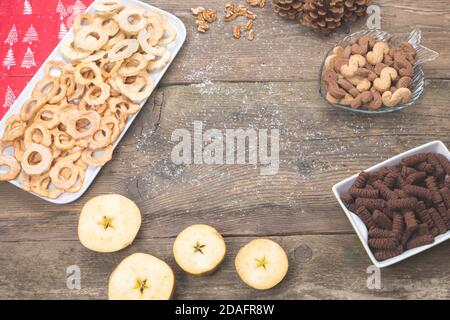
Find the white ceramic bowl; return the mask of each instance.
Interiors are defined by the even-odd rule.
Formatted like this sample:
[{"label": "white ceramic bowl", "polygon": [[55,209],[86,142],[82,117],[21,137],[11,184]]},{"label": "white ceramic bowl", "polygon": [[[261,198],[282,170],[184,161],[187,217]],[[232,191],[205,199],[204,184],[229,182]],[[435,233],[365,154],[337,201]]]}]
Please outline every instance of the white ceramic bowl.
[{"label": "white ceramic bowl", "polygon": [[[368,231],[365,225],[359,217],[348,209],[342,201],[340,195],[349,190],[359,174],[359,173],[334,185],[332,189],[334,194],[356,232],[366,251],[374,265],[379,268],[383,268],[397,263],[435,246],[449,239],[450,239],[450,231],[436,237],[434,243],[408,250],[398,256],[382,261],[377,261],[368,245]],[[415,154],[427,152],[440,153],[450,159],[450,153],[446,146],[440,141],[433,141],[400,154],[365,170],[367,172],[373,172],[377,171],[383,167],[396,165],[400,163],[401,159]]]}]

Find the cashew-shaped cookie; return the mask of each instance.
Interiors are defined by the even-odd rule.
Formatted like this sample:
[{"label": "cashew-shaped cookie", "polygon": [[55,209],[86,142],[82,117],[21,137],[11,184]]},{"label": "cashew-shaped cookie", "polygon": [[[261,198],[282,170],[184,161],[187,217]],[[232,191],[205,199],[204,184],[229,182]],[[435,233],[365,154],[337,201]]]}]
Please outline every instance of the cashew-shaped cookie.
[{"label": "cashew-shaped cookie", "polygon": [[394,68],[390,67],[385,67],[381,72],[380,78],[375,79],[373,84],[375,88],[376,89],[381,92],[384,92],[390,89],[392,81],[397,79],[398,75],[397,71]]},{"label": "cashew-shaped cookie", "polygon": [[347,65],[343,65],[340,70],[341,74],[345,76],[346,77],[353,77],[358,69],[358,68],[363,67],[366,65],[366,59],[361,55],[356,54],[356,55],[351,56]]},{"label": "cashew-shaped cookie", "polygon": [[388,107],[393,107],[400,103],[401,102],[407,102],[411,100],[412,99],[412,95],[411,91],[407,88],[399,88],[393,93],[389,91],[384,92],[382,96],[382,100],[384,105]]},{"label": "cashew-shaped cookie", "polygon": [[373,50],[367,53],[367,59],[370,64],[375,65],[382,62],[384,58],[384,55],[388,53],[390,49],[387,43],[385,42],[379,42],[374,45]]},{"label": "cashew-shaped cookie", "polygon": [[344,98],[339,101],[340,104],[345,105],[351,105],[351,104],[354,99],[354,98],[351,94],[347,94]]},{"label": "cashew-shaped cookie", "polygon": [[358,76],[354,76],[346,79],[353,84],[355,87],[356,85],[357,90],[361,92],[369,90],[371,87],[371,83],[368,79]]},{"label": "cashew-shaped cookie", "polygon": [[347,65],[349,63],[349,59],[344,57],[338,57],[334,62],[334,71],[338,73],[340,72],[341,68],[343,65]]},{"label": "cashew-shaped cookie", "polygon": [[325,70],[330,70],[334,68],[335,63],[336,59],[341,58],[343,55],[344,50],[342,47],[338,46],[333,49],[333,53],[328,56],[325,61]]}]

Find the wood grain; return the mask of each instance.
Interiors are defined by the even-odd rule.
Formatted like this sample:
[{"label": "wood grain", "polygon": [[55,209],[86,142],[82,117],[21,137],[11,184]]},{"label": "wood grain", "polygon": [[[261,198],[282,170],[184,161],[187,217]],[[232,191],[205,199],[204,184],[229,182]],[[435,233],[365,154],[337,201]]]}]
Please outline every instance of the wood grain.
[{"label": "wood grain", "polygon": [[[249,288],[239,278],[234,269],[234,260],[237,250],[251,238],[226,238],[228,253],[224,262],[215,273],[200,278],[183,273],[175,263],[171,254],[173,239],[138,240],[129,248],[121,252],[112,254],[100,254],[89,251],[81,246],[78,241],[50,241],[10,243],[0,243],[3,252],[0,256],[0,298],[61,299],[69,298],[78,299],[106,299],[108,278],[114,267],[127,255],[137,252],[151,253],[166,261],[175,270],[177,287],[174,298],[181,299],[292,299],[450,299],[448,268],[441,267],[450,265],[450,258],[447,253],[450,248],[450,243],[445,243],[395,266],[381,270],[381,289],[370,290],[367,286],[369,260],[358,239],[354,235],[324,236],[296,236],[275,238],[287,251],[290,263],[289,271],[284,281],[272,290],[260,291]],[[81,290],[69,290],[66,284],[66,268],[74,265],[79,266],[81,273]]]},{"label": "wood grain", "polygon": [[[160,89],[152,98],[119,146],[111,162],[105,166],[87,193],[77,202],[64,206],[51,205],[8,184],[1,184],[2,206],[0,217],[0,241],[45,240],[75,240],[78,213],[85,202],[93,196],[105,193],[119,193],[129,197],[137,202],[144,216],[143,228],[139,238],[172,237],[190,223],[210,222],[220,224],[225,235],[272,235],[354,233],[350,225],[331,192],[332,185],[341,180],[381,161],[416,146],[438,139],[446,143],[450,142],[447,132],[449,117],[447,103],[450,99],[449,81],[434,81],[429,84],[421,102],[415,106],[400,112],[382,116],[366,117],[335,109],[327,104],[319,97],[315,82],[277,83],[214,83],[206,85],[172,86]],[[169,159],[174,143],[170,141],[174,129],[186,128],[192,132],[195,120],[203,120],[204,129],[247,128],[261,129],[270,128],[280,129],[280,170],[276,176],[261,176],[258,168],[251,165],[199,165],[177,166]]]},{"label": "wood grain", "polygon": [[[188,39],[178,58],[163,80],[163,84],[201,83],[207,81],[292,81],[317,79],[321,62],[329,49],[347,35],[365,28],[365,19],[342,29],[330,36],[318,35],[292,21],[286,21],[275,14],[270,7],[270,0],[264,9],[256,8],[252,10],[258,15],[254,29],[257,37],[252,43],[245,39],[235,40],[231,34],[232,23],[223,22],[223,9],[226,1],[222,0],[189,0],[179,1],[153,0],[147,2],[167,10],[181,18],[188,30]],[[425,73],[428,78],[450,78],[450,12],[447,0],[418,1],[414,0],[397,1],[393,0],[378,0],[374,2],[381,7],[381,28],[397,37],[405,39],[414,26],[423,31],[423,44],[440,53],[440,59],[425,66]],[[219,19],[206,34],[200,34],[196,31],[195,18],[189,9],[200,5],[217,10],[219,14]],[[246,1],[234,1],[239,4]]]},{"label": "wood grain", "polygon": [[[344,36],[365,27],[363,20],[330,36],[322,36],[276,16],[269,7],[254,10],[258,17],[255,24],[256,38],[254,42],[232,39],[231,24],[222,21],[223,0],[181,1],[152,0],[147,2],[179,15],[188,28],[188,38],[184,48],[115,152],[113,160],[105,166],[87,193],[73,204],[61,206],[49,204],[6,183],[0,184],[0,298],[56,298],[106,298],[108,275],[123,257],[137,251],[154,253],[174,267],[177,279],[176,299],[261,299],[265,298],[284,299],[400,299],[449,299],[449,242],[382,271],[382,289],[373,291],[366,287],[369,260],[344,214],[331,193],[332,184],[401,152],[433,140],[441,140],[449,146],[450,140],[448,134],[450,90],[450,10],[446,0],[416,1],[377,0],[382,12],[382,28],[396,36],[406,36],[415,25],[423,31],[423,44],[441,53],[440,59],[426,65],[427,87],[418,105],[397,113],[366,117],[335,109],[325,103],[318,93],[317,81],[320,65],[326,52]],[[174,165],[169,156],[174,145],[170,138],[174,130],[185,128],[193,132],[193,121],[202,121],[204,129],[280,129],[280,169],[276,176],[262,176],[258,167],[251,165]],[[136,201],[143,213],[143,223],[135,244],[122,252],[111,254],[97,254],[84,249],[78,241],[76,229],[79,211],[89,198],[105,193],[120,193]],[[240,246],[256,236],[271,236],[287,249],[290,260],[290,270],[285,281],[272,291],[260,292],[248,288],[237,278],[232,261]],[[226,237],[229,253],[223,265],[212,275],[200,278],[184,275],[175,265],[170,251],[174,238],[183,228],[194,223],[208,223],[217,227]],[[218,10],[220,19],[207,34],[197,34],[190,8],[199,5]],[[69,290],[66,286],[66,268],[71,265],[79,265],[82,273],[82,290]]]}]

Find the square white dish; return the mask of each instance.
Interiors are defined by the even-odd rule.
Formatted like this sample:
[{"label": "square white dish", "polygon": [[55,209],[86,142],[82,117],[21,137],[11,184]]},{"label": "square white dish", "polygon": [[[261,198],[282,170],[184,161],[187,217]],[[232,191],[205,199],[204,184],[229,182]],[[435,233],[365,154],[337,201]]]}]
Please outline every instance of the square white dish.
[{"label": "square white dish", "polygon": [[[157,72],[151,73],[154,83],[154,90],[184,44],[187,34],[185,24],[178,18],[170,13],[150,5],[137,0],[114,0],[126,6],[139,6],[151,11],[156,11],[163,15],[167,20],[177,31],[177,35],[176,40],[165,46],[171,52],[172,56],[170,61],[165,68]],[[23,103],[31,97],[31,93],[35,85],[44,75],[44,67],[47,62],[51,60],[58,60],[65,61],[63,57],[60,53],[60,48],[64,42],[74,34],[72,28],[69,31],[48,57],[18,97],[15,102],[4,116],[0,122],[0,136],[4,133],[6,120],[13,114],[18,114]],[[65,193],[56,199],[51,199],[33,194],[49,202],[56,204],[65,204],[70,203],[78,199],[85,193],[92,183],[102,167],[95,167],[89,166],[86,172],[85,181],[83,187],[76,193]],[[118,145],[139,113],[139,112],[129,118],[125,128],[115,143],[114,148]],[[92,14],[95,12],[94,6],[103,0],[95,0],[86,11]],[[20,185],[17,179],[9,182],[20,188]],[[149,99],[147,99],[140,104],[141,109]]]},{"label": "square white dish", "polygon": [[[368,230],[360,218],[355,214],[347,209],[347,208],[341,199],[340,195],[348,190],[354,182],[359,174],[358,173],[334,185],[332,189],[335,196],[357,234],[372,262],[377,268],[383,268],[397,263],[431,248],[449,239],[450,239],[450,231],[436,237],[434,243],[408,250],[400,255],[387,260],[381,261],[377,261],[368,245]],[[371,167],[363,171],[370,172],[375,172],[383,167],[396,165],[400,163],[401,159],[418,153],[429,152],[440,153],[450,159],[450,152],[442,141],[433,141],[400,154],[376,165]]]}]

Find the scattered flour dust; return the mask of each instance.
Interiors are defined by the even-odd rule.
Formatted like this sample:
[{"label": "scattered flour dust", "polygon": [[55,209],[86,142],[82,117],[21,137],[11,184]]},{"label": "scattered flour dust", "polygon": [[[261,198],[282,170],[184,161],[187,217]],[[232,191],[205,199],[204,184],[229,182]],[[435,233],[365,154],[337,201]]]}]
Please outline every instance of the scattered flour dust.
[{"label": "scattered flour dust", "polygon": [[[228,119],[216,129],[239,128],[242,123],[246,123],[246,128],[276,128],[280,130],[280,170],[277,176],[259,176],[258,168],[251,165],[210,166],[204,165],[176,166],[170,159],[170,153],[174,143],[170,141],[170,135],[163,130],[155,132],[144,126],[143,131],[135,135],[137,152],[135,168],[138,173],[132,180],[137,179],[141,196],[145,199],[151,199],[170,192],[174,184],[180,184],[187,190],[212,199],[220,193],[226,194],[229,198],[223,206],[230,207],[244,215],[248,205],[244,185],[248,186],[248,194],[263,204],[268,193],[275,193],[276,204],[294,209],[292,211],[300,214],[308,210],[304,205],[309,197],[319,194],[327,194],[333,184],[355,173],[355,167],[361,170],[385,159],[387,154],[393,155],[405,150],[398,150],[398,139],[396,135],[409,134],[403,115],[398,115],[398,125],[392,129],[392,136],[377,135],[371,131],[385,124],[380,118],[367,117],[363,119],[341,114],[337,111],[317,106],[317,101],[309,101],[314,94],[299,90],[298,84],[288,82],[284,83],[256,83],[243,86],[229,83],[225,85],[207,79],[200,83],[190,85],[194,94],[198,94],[200,99],[205,99],[207,108],[197,115],[193,115],[191,110],[180,110],[178,123],[185,123],[188,130],[192,131],[192,119],[203,120],[205,130],[212,127],[209,123],[217,123],[217,119]],[[231,105],[238,104],[242,107],[236,113],[218,103],[216,97],[230,96]],[[305,110],[303,119],[294,119],[288,115],[292,107],[305,108],[318,108],[318,111]],[[253,98],[255,85],[263,93],[257,101]],[[189,210],[195,210],[197,202],[182,205]],[[340,122],[341,131],[330,130],[330,127],[336,127],[336,121]],[[296,107],[292,105],[292,99],[299,103]],[[157,136],[159,132],[164,132],[165,137]],[[166,146],[160,141],[168,141]],[[362,150],[361,145],[369,146]],[[360,163],[363,158],[367,163]]]}]

